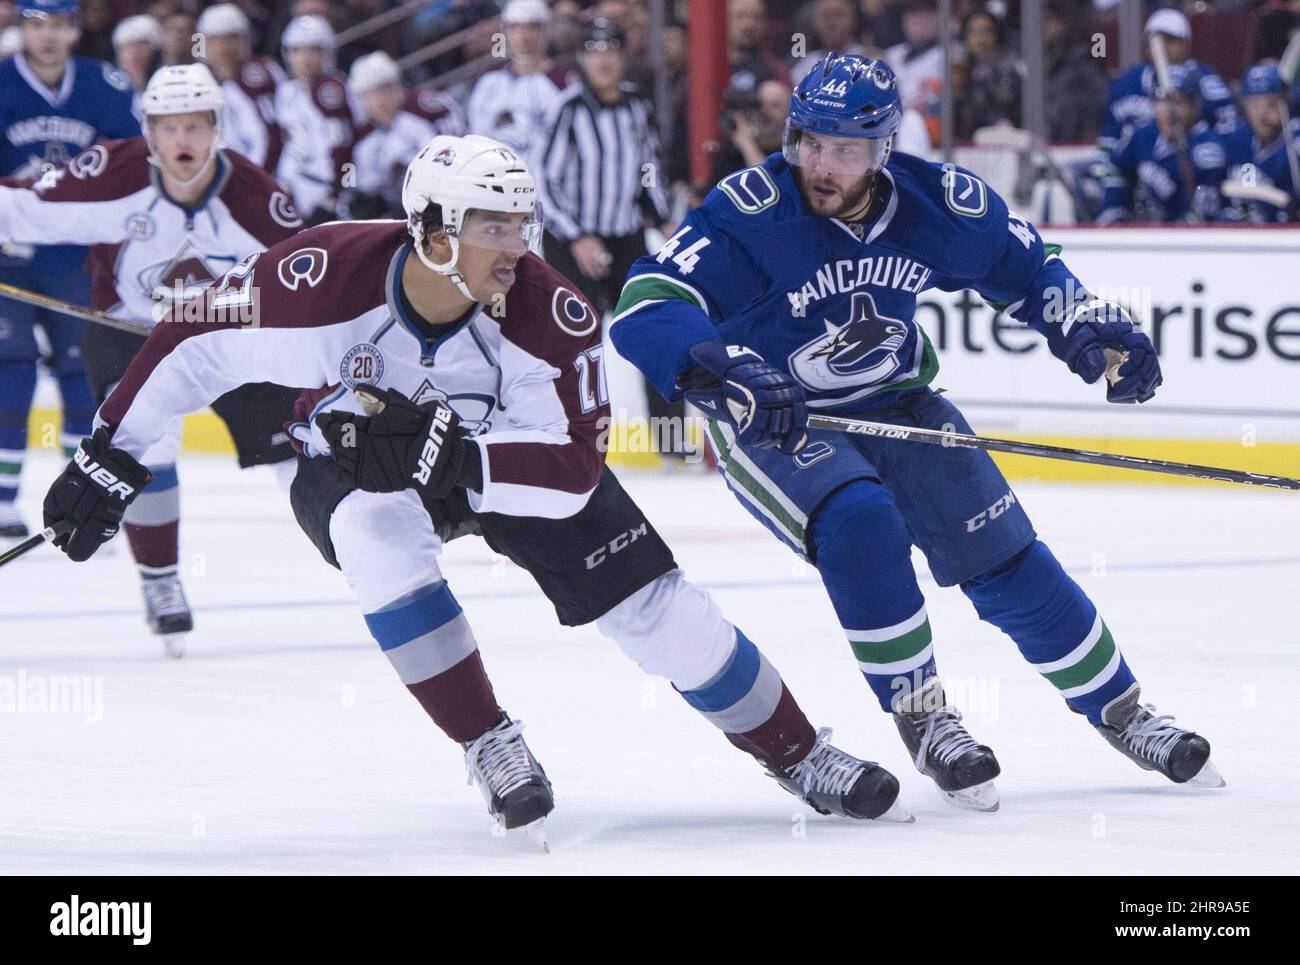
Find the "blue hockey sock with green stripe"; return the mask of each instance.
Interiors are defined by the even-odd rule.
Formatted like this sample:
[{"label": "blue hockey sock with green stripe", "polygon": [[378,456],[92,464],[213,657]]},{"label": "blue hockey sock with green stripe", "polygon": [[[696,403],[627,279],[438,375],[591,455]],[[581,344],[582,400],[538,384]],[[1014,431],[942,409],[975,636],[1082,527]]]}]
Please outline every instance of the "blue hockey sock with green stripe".
[{"label": "blue hockey sock with green stripe", "polygon": [[911,563],[911,542],[902,517],[887,490],[876,481],[856,480],[833,493],[819,508],[810,525],[809,548],[861,670],[884,711],[891,712],[894,701],[920,688],[936,671],[926,606]]},{"label": "blue hockey sock with green stripe", "polygon": [[1093,726],[1100,726],[1103,706],[1134,684],[1134,677],[1099,613],[1081,588],[1066,574],[1050,550],[1038,540],[992,574],[961,584],[982,619],[998,627],[1013,639],[1024,656],[1064,697],[1071,708],[1086,715]]}]

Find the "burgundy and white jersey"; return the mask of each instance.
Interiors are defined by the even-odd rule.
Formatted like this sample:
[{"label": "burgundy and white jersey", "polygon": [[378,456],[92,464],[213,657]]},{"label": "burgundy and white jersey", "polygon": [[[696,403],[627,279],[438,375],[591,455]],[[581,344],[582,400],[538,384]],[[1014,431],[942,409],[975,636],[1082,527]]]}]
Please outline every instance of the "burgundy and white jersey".
[{"label": "burgundy and white jersey", "polygon": [[467,105],[469,132],[493,138],[506,144],[527,161],[544,133],[548,117],[561,92],[576,76],[570,69],[557,66],[546,71],[517,76],[511,64],[507,63],[484,74],[474,86]]},{"label": "burgundy and white jersey", "polygon": [[282,134],[276,118],[275,98],[278,88],[287,82],[286,74],[279,65],[265,58],[255,57],[246,61],[231,79],[221,82],[225,104],[223,114],[223,146],[228,146],[267,171],[275,172],[282,146]]},{"label": "burgundy and white jersey", "polygon": [[303,224],[285,191],[264,171],[236,152],[218,151],[215,176],[205,196],[190,209],[167,197],[143,136],[94,146],[40,180],[0,184],[0,238],[35,244],[76,244],[93,246],[88,261],[92,274],[92,306],[115,316],[152,325],[157,302],[193,295],[251,255],[291,235]]},{"label": "burgundy and white jersey", "polygon": [[345,75],[335,72],[322,75],[310,81],[288,80],[279,87],[276,96],[275,113],[284,135],[284,144],[276,170],[276,178],[289,189],[299,209],[308,217],[329,199],[336,197],[344,172],[344,165],[351,162],[356,129],[360,122],[360,113],[347,92]]},{"label": "burgundy and white jersey", "polygon": [[401,184],[408,164],[432,138],[439,135],[461,136],[467,132],[465,115],[456,102],[441,92],[426,90],[409,92],[405,102],[386,129],[369,122],[358,131],[352,159],[356,165],[357,189],[366,194],[382,196],[385,200],[399,208]]},{"label": "burgundy and white jersey", "polygon": [[362,384],[395,389],[419,403],[440,399],[452,406],[479,446],[484,483],[481,492],[468,493],[474,511],[554,518],[568,517],[582,508],[601,477],[603,458],[596,441],[609,412],[598,316],[570,282],[532,253],[519,260],[515,284],[497,305],[470,305],[462,318],[431,341],[404,309],[399,284],[406,259],[415,257],[404,221],[330,223],[299,233],[236,268],[175,319],[158,324],[96,417],[113,431],[113,444],[138,458],[176,416],[201,409],[223,393],[243,383],[263,381],[312,389],[328,386],[305,423],[292,427],[295,437],[307,443],[307,455],[324,455],[329,447],[312,420],[322,411],[361,411],[352,390]]}]

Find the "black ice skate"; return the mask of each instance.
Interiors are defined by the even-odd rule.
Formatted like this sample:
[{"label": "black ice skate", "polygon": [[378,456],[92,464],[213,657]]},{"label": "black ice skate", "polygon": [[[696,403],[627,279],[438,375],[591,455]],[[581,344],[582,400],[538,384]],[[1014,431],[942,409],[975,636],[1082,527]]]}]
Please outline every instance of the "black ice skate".
[{"label": "black ice skate", "polygon": [[919,771],[934,780],[942,795],[953,804],[981,811],[997,811],[999,800],[993,781],[1000,773],[1000,767],[992,750],[976,741],[961,724],[961,715],[955,707],[947,705],[939,677],[931,677],[917,690],[897,701],[893,716],[900,734]]},{"label": "black ice skate", "polygon": [[1209,759],[1211,751],[1209,742],[1202,736],[1172,725],[1173,715],[1154,716],[1154,705],[1140,705],[1140,685],[1135,682],[1129,689],[1106,705],[1102,713],[1104,724],[1096,729],[1110,744],[1144,769],[1158,771],[1174,782],[1203,787],[1224,787],[1226,783]]},{"label": "black ice skate", "polygon": [[183,656],[185,645],[185,635],[193,629],[193,618],[178,576],[174,573],[155,577],[145,577],[142,581],[142,588],[146,609],[146,619],[152,632],[161,636],[166,653],[173,657]]},{"label": "black ice skate", "polygon": [[30,535],[29,530],[21,516],[11,502],[0,502],[0,539],[25,539]]},{"label": "black ice skate", "polygon": [[857,759],[830,744],[831,730],[823,727],[818,733],[814,747],[802,761],[785,770],[770,768],[768,772],[781,786],[818,812],[858,819],[878,819],[897,822],[910,823],[915,819],[897,803],[899,783],[892,774],[874,762]]},{"label": "black ice skate", "polygon": [[543,769],[531,753],[521,735],[523,722],[510,720],[504,713],[498,723],[474,740],[464,745],[469,782],[478,784],[488,804],[490,813],[501,829],[506,830],[522,827],[530,838],[548,851],[543,820],[555,806],[551,785]]}]

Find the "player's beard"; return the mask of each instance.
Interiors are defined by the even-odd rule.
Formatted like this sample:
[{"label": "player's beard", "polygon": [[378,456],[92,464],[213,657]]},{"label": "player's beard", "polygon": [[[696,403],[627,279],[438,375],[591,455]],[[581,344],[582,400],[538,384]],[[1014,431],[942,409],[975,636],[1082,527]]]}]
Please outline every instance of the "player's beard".
[{"label": "player's beard", "polygon": [[806,208],[821,216],[847,220],[859,219],[869,210],[876,174],[865,175],[857,180],[846,190],[837,188],[841,192],[842,202],[835,210],[827,212],[820,211],[811,199],[806,177],[801,174],[799,181],[799,188]]}]

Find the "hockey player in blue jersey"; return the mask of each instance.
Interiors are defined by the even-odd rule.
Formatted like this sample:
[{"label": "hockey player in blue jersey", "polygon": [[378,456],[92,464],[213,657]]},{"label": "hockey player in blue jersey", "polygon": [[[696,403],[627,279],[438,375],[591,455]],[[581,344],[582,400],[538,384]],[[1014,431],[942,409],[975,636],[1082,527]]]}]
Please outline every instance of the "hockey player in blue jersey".
[{"label": "hockey player in blue jersey", "polygon": [[[98,140],[139,136],[140,128],[131,111],[131,83],[123,73],[103,61],[70,55],[79,37],[76,0],[24,0],[20,5],[23,50],[11,59],[0,61],[0,177],[27,178],[61,167]],[[27,439],[28,414],[35,387],[39,349],[34,328],[42,328],[49,350],[49,368],[58,380],[63,407],[63,437],[68,453],[89,430],[95,407],[82,365],[80,345],[84,323],[73,318],[0,298],[0,538],[25,536],[28,530],[14,507]],[[80,304],[90,303],[90,276],[82,269],[88,249],[78,246],[5,246],[0,252],[0,282]]]},{"label": "hockey player in blue jersey", "polygon": [[[1201,101],[1201,118],[1222,135],[1230,131],[1237,121],[1236,103],[1228,86],[1214,70],[1191,59],[1191,29],[1187,18],[1177,10],[1165,8],[1154,11],[1146,23],[1144,34],[1148,41],[1158,34],[1164,43],[1170,65],[1183,65],[1195,75]],[[1103,156],[1113,153],[1124,135],[1153,119],[1155,110],[1156,71],[1152,62],[1146,61],[1133,67],[1116,77],[1111,84],[1098,135],[1098,146]]]},{"label": "hockey player in blue jersey", "polygon": [[909,559],[912,544],[921,547],[940,586],[959,585],[981,617],[1009,634],[1025,657],[1108,741],[1134,761],[1177,782],[1219,785],[1208,742],[1141,704],[1139,686],[1098,610],[1040,540],[1005,478],[984,451],[807,430],[808,409],[901,424],[970,432],[962,413],[930,386],[938,367],[935,351],[914,318],[917,296],[927,289],[973,290],[1043,335],[1051,352],[1088,384],[1110,371],[1106,397],[1114,403],[1137,403],[1151,398],[1161,381],[1157,355],[1121,308],[1093,297],[1033,227],[969,172],[890,151],[902,112],[892,72],[878,61],[831,54],[810,71],[793,96],[783,152],[723,179],[656,255],[640,259],[629,274],[609,335],[667,398],[685,398],[713,416],[707,429],[726,482],[747,510],[818,570],[863,673],[883,710],[891,714],[916,765],[953,802],[983,810],[996,808],[997,758],[964,729],[937,676],[926,606]]},{"label": "hockey player in blue jersey", "polygon": [[[1112,155],[1103,183],[1102,208],[1095,221],[1101,225],[1130,221],[1149,222],[1217,221],[1221,210],[1220,185],[1227,176],[1227,153],[1223,139],[1203,120],[1199,82],[1196,73],[1185,65],[1171,65],[1169,72],[1171,91],[1159,102],[1154,120],[1133,128],[1121,138]],[[1186,149],[1180,147],[1180,133]]]},{"label": "hockey player in blue jersey", "polygon": [[1243,77],[1240,88],[1241,101],[1246,118],[1225,139],[1229,179],[1249,186],[1274,187],[1286,193],[1291,199],[1289,205],[1276,205],[1259,199],[1243,200],[1225,206],[1221,220],[1256,223],[1275,223],[1291,221],[1300,188],[1292,180],[1292,162],[1288,155],[1288,141],[1294,146],[1300,127],[1294,120],[1284,136],[1283,125],[1285,101],[1284,86],[1276,64],[1262,63],[1251,67]]}]

